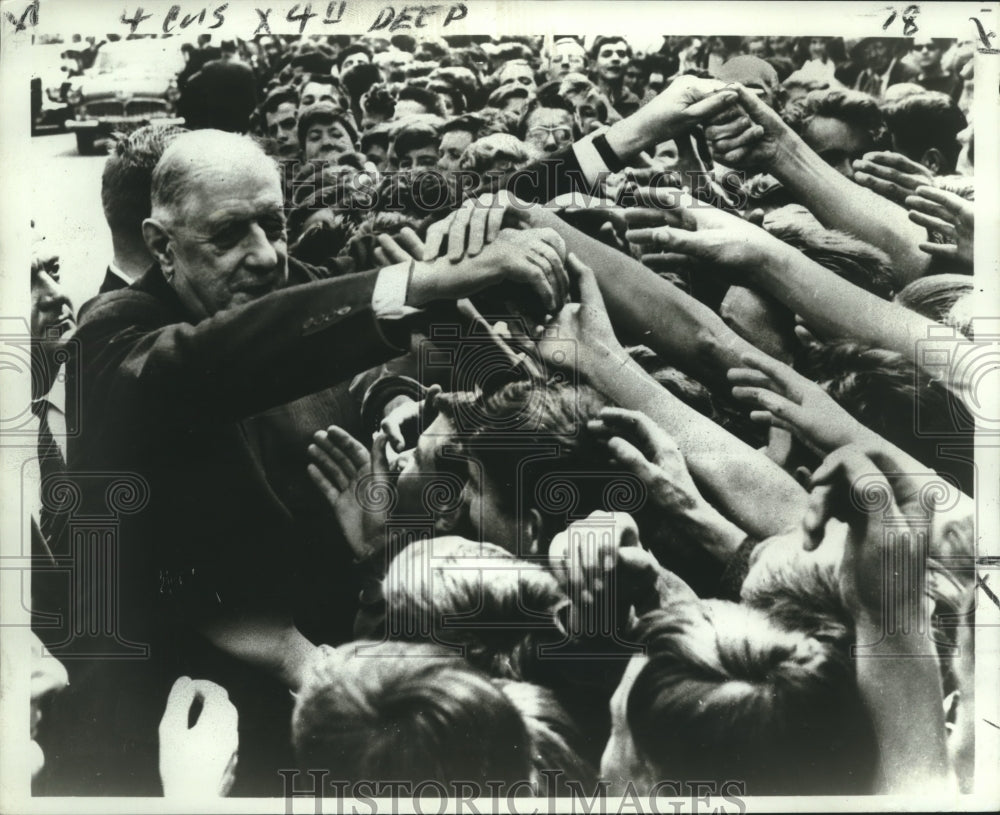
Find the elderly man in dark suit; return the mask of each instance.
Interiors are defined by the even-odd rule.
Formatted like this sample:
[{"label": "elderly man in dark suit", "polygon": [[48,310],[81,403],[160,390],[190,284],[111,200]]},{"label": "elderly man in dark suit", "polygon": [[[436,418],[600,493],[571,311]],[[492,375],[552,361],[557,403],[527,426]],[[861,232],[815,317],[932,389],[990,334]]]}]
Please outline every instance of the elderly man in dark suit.
[{"label": "elderly man in dark suit", "polygon": [[[64,701],[67,736],[63,791],[156,794],[155,727],[171,682],[182,673],[214,679],[227,688],[240,711],[241,767],[233,793],[280,794],[279,756],[266,749],[287,744],[288,690],[297,688],[300,665],[314,647],[295,624],[320,604],[328,618],[323,640],[347,638],[357,597],[350,557],[311,488],[287,484],[288,467],[275,468],[259,428],[267,413],[406,352],[411,324],[425,319],[431,304],[458,299],[507,280],[529,286],[553,313],[568,291],[561,241],[550,229],[505,233],[487,246],[469,230],[467,250],[459,260],[410,261],[334,279],[287,258],[281,182],[273,160],[248,138],[209,130],[179,135],[167,148],[152,177],[152,216],[143,223],[144,240],[156,262],[132,287],[100,296],[82,309],[78,336],[82,359],[82,434],[69,448],[70,469],[80,474],[84,513],[107,513],[108,488],[92,475],[134,473],[142,480],[149,503],[121,516],[112,604],[113,644],[150,644],[147,660],[83,659],[70,663],[71,689]],[[301,477],[307,479],[302,449]]]}]

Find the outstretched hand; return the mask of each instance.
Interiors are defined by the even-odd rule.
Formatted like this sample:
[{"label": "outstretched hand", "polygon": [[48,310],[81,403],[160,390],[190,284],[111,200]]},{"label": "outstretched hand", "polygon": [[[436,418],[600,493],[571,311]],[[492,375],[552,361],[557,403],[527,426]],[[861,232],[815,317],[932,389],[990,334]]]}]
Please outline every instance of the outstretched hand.
[{"label": "outstretched hand", "polygon": [[841,407],[816,383],[803,376],[786,364],[761,353],[746,354],[742,360],[744,367],[729,369],[728,376],[734,398],[750,404],[754,408],[750,414],[751,420],[787,430],[793,433],[808,447],[821,456],[837,448],[867,436],[869,431]]},{"label": "outstretched hand", "polygon": [[183,675],[177,679],[171,689],[159,727],[159,769],[164,797],[189,796],[197,800],[208,796],[225,797],[233,786],[238,758],[238,714],[225,689],[209,680],[196,680]]},{"label": "outstretched hand", "polygon": [[960,261],[972,267],[974,259],[974,241],[975,219],[974,208],[970,202],[953,193],[930,186],[919,186],[915,194],[905,198],[910,220],[932,231],[940,233],[950,243],[944,244],[923,242],[918,245],[922,251],[935,257]]},{"label": "outstretched hand", "polygon": [[876,151],[865,154],[862,159],[853,161],[854,181],[859,184],[868,188],[899,205],[904,205],[907,196],[914,194],[918,187],[925,185],[933,185],[933,175],[929,169],[899,153],[888,151]]}]

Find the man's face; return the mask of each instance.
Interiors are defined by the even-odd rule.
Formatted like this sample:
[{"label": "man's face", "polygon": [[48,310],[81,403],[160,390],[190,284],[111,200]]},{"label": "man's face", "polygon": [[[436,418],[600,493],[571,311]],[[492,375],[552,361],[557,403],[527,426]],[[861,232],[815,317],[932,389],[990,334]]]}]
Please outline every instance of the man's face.
[{"label": "man's face", "polygon": [[163,269],[184,304],[195,317],[205,318],[232,307],[249,303],[282,287],[287,278],[287,251],[282,191],[277,172],[266,161],[243,158],[231,166],[192,169],[186,195],[165,227],[170,237],[167,251],[171,263]]},{"label": "man's face", "polygon": [[612,41],[603,44],[597,54],[595,64],[596,72],[602,80],[614,82],[623,79],[625,70],[630,60],[627,44],[623,41]]},{"label": "man's face", "polygon": [[277,143],[280,155],[285,156],[294,154],[298,151],[296,126],[297,122],[297,111],[295,106],[291,101],[281,103],[275,111],[266,113],[268,133]]},{"label": "man's face", "polygon": [[401,453],[395,461],[394,468],[399,474],[396,484],[399,501],[399,510],[403,513],[418,513],[425,512],[424,491],[433,480],[445,477],[439,468],[439,459],[447,446],[455,444],[458,432],[453,422],[443,414],[438,414],[421,434],[415,447]]},{"label": "man's face", "polygon": [[313,160],[331,162],[336,162],[341,156],[354,151],[354,145],[350,135],[344,126],[339,122],[334,121],[326,123],[317,122],[310,126],[306,133],[303,148],[303,159],[307,161]]},{"label": "man's face", "polygon": [[33,259],[31,277],[31,307],[30,330],[32,339],[42,341],[42,348],[49,351],[57,351],[65,342],[69,333],[76,325],[71,302],[61,287],[59,260],[56,255],[42,255]]},{"label": "man's face", "polygon": [[865,47],[865,56],[868,67],[876,73],[883,73],[888,67],[891,61],[892,56],[888,44],[879,38],[868,43]]},{"label": "man's face", "polygon": [[414,61],[411,53],[395,49],[390,50],[376,55],[375,60],[382,74],[383,80],[387,82],[396,81],[402,81],[405,77],[406,67]]},{"label": "man's face", "polygon": [[555,108],[537,108],[528,118],[526,130],[526,141],[540,151],[547,153],[553,153],[573,140],[573,118],[569,112]]},{"label": "man's face", "polygon": [[793,38],[786,36],[772,36],[768,38],[768,43],[773,54],[777,56],[790,56],[793,48]]},{"label": "man's face", "polygon": [[438,148],[432,144],[407,151],[398,157],[398,167],[401,171],[420,169],[426,169],[436,167],[438,162]]},{"label": "man's face", "polygon": [[455,130],[444,134],[440,142],[438,158],[438,167],[443,171],[447,172],[457,170],[459,166],[459,161],[464,151],[473,141],[473,134],[467,131]]},{"label": "man's face", "polygon": [[926,72],[937,69],[941,62],[942,54],[937,44],[931,38],[916,38],[913,42],[912,47],[916,63],[918,67],[922,72]]},{"label": "man's face", "polygon": [[536,90],[536,85],[533,71],[527,63],[516,61],[512,61],[505,64],[501,69],[498,75],[499,82],[498,87],[510,84],[517,84],[525,87],[532,91]]},{"label": "man's face", "polygon": [[365,154],[366,160],[375,165],[376,169],[383,170],[386,168],[388,160],[388,152],[386,147],[379,143],[373,143],[367,146]]},{"label": "man's face", "polygon": [[325,102],[333,105],[339,109],[341,108],[340,101],[332,85],[315,82],[306,82],[301,89],[299,111],[308,106],[320,102]]},{"label": "man's face", "polygon": [[350,69],[358,65],[370,63],[370,60],[367,54],[363,52],[359,52],[348,55],[344,60],[340,69],[340,75],[342,76],[347,73]]},{"label": "man's face", "polygon": [[508,95],[502,102],[501,110],[512,114],[518,117],[522,115],[529,102],[529,97],[520,95]]},{"label": "man's face", "polygon": [[846,177],[853,180],[852,161],[862,158],[865,153],[872,151],[875,147],[874,141],[870,134],[862,128],[834,118],[816,116],[808,122],[802,136],[807,144],[829,164]]},{"label": "man's face", "polygon": [[585,70],[586,59],[583,47],[575,42],[561,42],[555,46],[555,51],[550,59],[548,73],[550,79],[558,79],[569,73],[581,72]]},{"label": "man's face", "polygon": [[580,125],[581,133],[587,134],[601,127],[602,124],[597,106],[593,102],[585,100],[583,103],[576,106],[577,116]]}]

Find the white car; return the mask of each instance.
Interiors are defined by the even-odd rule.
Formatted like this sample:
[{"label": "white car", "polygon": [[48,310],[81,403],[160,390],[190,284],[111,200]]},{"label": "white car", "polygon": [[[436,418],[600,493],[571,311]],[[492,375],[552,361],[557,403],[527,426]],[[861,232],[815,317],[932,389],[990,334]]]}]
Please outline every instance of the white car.
[{"label": "white car", "polygon": [[179,97],[176,78],[184,63],[178,38],[166,40],[144,39],[106,43],[100,47],[92,67],[76,78],[67,98],[74,108],[74,117],[66,122],[66,127],[75,132],[80,153],[86,154],[94,151],[96,141],[116,131],[129,131],[154,121],[166,124],[183,124],[183,119],[176,115],[176,104]]}]

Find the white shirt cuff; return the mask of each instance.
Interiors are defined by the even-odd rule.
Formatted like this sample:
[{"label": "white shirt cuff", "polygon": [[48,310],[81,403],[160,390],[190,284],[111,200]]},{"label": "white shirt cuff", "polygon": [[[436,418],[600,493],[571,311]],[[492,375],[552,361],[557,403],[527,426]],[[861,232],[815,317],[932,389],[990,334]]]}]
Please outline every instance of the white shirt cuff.
[{"label": "white shirt cuff", "polygon": [[417,261],[406,261],[382,268],[378,274],[372,296],[372,307],[375,317],[380,320],[397,320],[420,312],[420,309],[406,305],[408,290],[412,267]]},{"label": "white shirt cuff", "polygon": [[588,136],[574,143],[572,147],[584,177],[588,184],[592,185],[602,176],[606,177],[610,173],[610,169],[605,163],[592,142],[592,136]]}]

